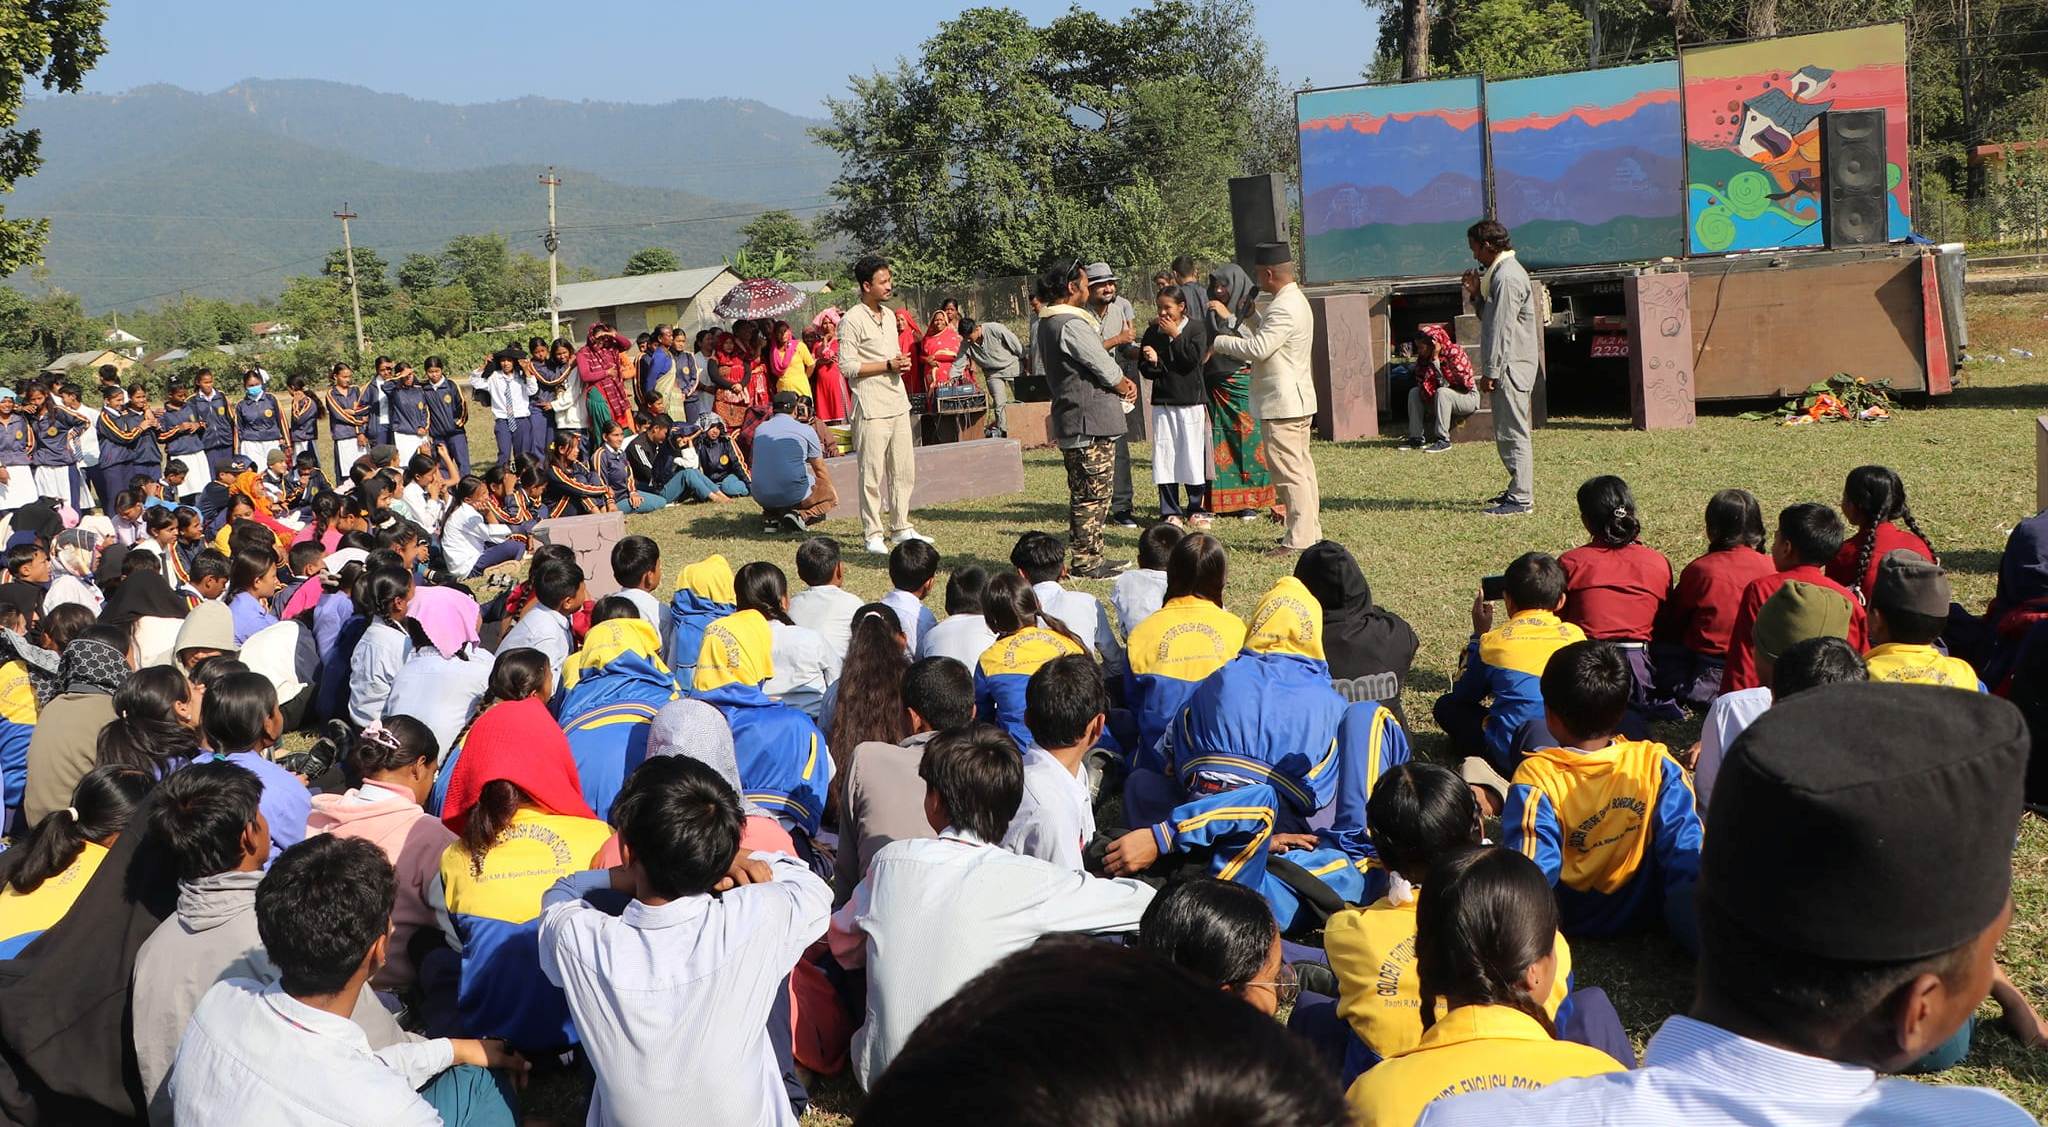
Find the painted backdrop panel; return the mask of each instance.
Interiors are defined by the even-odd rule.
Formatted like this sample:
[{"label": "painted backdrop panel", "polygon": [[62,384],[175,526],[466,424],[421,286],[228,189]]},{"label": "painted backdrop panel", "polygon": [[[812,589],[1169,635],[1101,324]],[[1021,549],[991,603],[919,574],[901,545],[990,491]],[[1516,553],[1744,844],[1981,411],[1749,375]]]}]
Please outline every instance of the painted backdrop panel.
[{"label": "painted backdrop panel", "polygon": [[1910,235],[1905,34],[1903,24],[1886,25],[1683,50],[1690,251],[1700,254],[1823,244],[1820,115],[1829,109],[1884,108],[1889,179],[1889,236],[1896,240]]},{"label": "painted backdrop panel", "polygon": [[1481,131],[1481,81],[1475,77],[1302,93],[1296,98],[1302,167],[1303,219],[1307,272],[1316,280],[1456,274],[1472,265],[1464,236],[1465,228],[1486,216],[1484,143]]},{"label": "painted backdrop panel", "polygon": [[1511,230],[1519,258],[1530,267],[1548,267],[1627,262],[1682,255],[1685,250],[1684,152],[1677,62],[1665,62],[1487,83],[1485,96],[1497,218]]}]

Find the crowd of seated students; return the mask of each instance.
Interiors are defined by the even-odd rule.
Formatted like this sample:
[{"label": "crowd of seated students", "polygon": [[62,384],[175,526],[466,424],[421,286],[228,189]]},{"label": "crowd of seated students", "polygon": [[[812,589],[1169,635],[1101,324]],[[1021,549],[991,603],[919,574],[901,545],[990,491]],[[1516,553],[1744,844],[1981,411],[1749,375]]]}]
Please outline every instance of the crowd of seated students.
[{"label": "crowd of seated students", "polygon": [[[574,435],[555,439],[548,480],[364,458],[348,488],[259,507],[238,464],[223,468],[218,547],[199,516],[126,514],[136,539],[22,528],[0,584],[0,778],[11,842],[0,862],[0,1109],[31,1121],[509,1123],[531,1073],[588,1077],[590,1123],[797,1123],[817,1076],[846,1073],[868,1094],[861,1122],[1571,1123],[1600,1121],[2027,1122],[2002,1096],[1879,1078],[1963,1060],[1987,993],[2022,1043],[2040,1043],[2042,1023],[1993,955],[2011,913],[2011,853],[2045,685],[2035,630],[2044,518],[2015,529],[1990,615],[1964,612],[1888,469],[1853,471],[1840,506],[1786,506],[1768,544],[1755,498],[1727,490],[1707,503],[1707,554],[1680,570],[1649,546],[1628,484],[1603,475],[1579,490],[1586,545],[1516,557],[1474,602],[1461,674],[1433,710],[1454,755],[1427,762],[1397,708],[1419,642],[1343,546],[1325,540],[1263,592],[1234,587],[1221,540],[1162,523],[1107,601],[1063,583],[1064,544],[1038,531],[1020,537],[1005,568],[946,564],[929,542],[897,545],[882,600],[849,593],[836,541],[806,539],[791,579],[772,562],[672,561],[644,534],[613,544],[615,594],[594,600],[574,552],[510,539],[578,458]],[[1698,999],[1638,1051],[1573,943],[1661,931],[1698,964]],[[1703,716],[1700,742],[1674,752],[1651,733],[1689,708]],[[498,566],[518,579],[483,603],[463,581]]]}]

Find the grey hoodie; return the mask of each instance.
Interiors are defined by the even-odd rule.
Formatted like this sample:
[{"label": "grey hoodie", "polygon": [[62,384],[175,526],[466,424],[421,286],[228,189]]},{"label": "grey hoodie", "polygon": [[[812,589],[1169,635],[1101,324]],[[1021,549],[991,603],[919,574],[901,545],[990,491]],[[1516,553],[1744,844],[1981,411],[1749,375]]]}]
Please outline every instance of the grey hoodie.
[{"label": "grey hoodie", "polygon": [[[152,1124],[170,1124],[172,1107],[168,1076],[187,1022],[202,996],[216,982],[240,977],[268,984],[280,976],[262,948],[255,910],[255,894],[263,871],[231,871],[180,883],[176,913],[162,921],[138,951],[134,967],[131,1013],[136,1055]],[[366,1032],[372,1052],[412,1038],[399,1029],[393,1017],[366,987],[351,1017]]]}]

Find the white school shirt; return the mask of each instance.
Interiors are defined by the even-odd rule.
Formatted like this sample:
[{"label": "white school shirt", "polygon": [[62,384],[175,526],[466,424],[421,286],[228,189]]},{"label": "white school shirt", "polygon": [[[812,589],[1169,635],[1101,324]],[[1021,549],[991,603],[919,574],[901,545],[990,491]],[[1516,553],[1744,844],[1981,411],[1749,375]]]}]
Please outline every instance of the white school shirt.
[{"label": "white school shirt", "polygon": [[442,1123],[441,1117],[416,1091],[453,1064],[453,1045],[446,1039],[405,1042],[372,1052],[363,1030],[348,1018],[313,1008],[285,993],[282,988],[236,977],[211,986],[194,1011],[179,1045],[169,1082],[176,1122],[182,1127],[231,1127],[259,1123],[269,1127],[330,1127],[338,1123],[373,1124],[377,1127],[426,1127]]},{"label": "white school shirt", "polygon": [[666,624],[666,611],[664,605],[649,592],[638,588],[623,588],[614,593],[632,603],[635,608],[637,616],[651,625],[659,632],[663,632]]},{"label": "white school shirt", "polygon": [[1440,1099],[1424,1109],[1417,1127],[1499,1127],[1506,1124],[1600,1124],[1609,1127],[1747,1127],[1761,1123],[1782,1127],[2024,1127],[2036,1121],[2000,1093],[1981,1088],[1933,1085],[1906,1078],[1881,1077],[1870,1069],[1775,1048],[1685,1016],[1672,1016],[1647,1043],[1641,1068],[1598,1076],[1567,1079],[1538,1090],[1493,1089]]},{"label": "white school shirt", "polygon": [[362,635],[351,657],[348,706],[351,721],[360,729],[384,716],[384,707],[401,668],[412,653],[413,645],[409,634],[379,617],[372,621]]},{"label": "white school shirt", "polygon": [[509,526],[488,521],[478,509],[471,504],[462,503],[453,511],[441,533],[441,545],[448,570],[458,578],[467,578],[484,552],[509,537],[512,531]]},{"label": "white school shirt", "polygon": [[494,419],[513,420],[530,417],[531,412],[531,399],[538,391],[537,383],[519,371],[504,373],[493,365],[492,370],[482,381],[482,388],[487,393]]},{"label": "white school shirt", "polygon": [[852,1043],[853,1068],[862,1088],[870,1088],[924,1018],[980,972],[1049,933],[1132,932],[1155,894],[1151,887],[1133,879],[1103,879],[1072,871],[989,844],[967,831],[951,826],[936,837],[897,840],[878,851],[848,903],[833,915],[830,937],[834,956],[847,968],[867,967],[866,1016]]},{"label": "white school shirt", "polygon": [[893,589],[879,601],[895,611],[903,629],[907,653],[919,654],[919,643],[924,632],[933,628],[937,620],[932,611],[912,593],[898,589]]},{"label": "white school shirt", "polygon": [[1146,569],[1135,569],[1118,576],[1113,585],[1110,600],[1118,619],[1118,628],[1122,637],[1127,639],[1142,621],[1164,605],[1167,578],[1164,570]]},{"label": "white school shirt", "polygon": [[769,625],[772,642],[771,656],[774,672],[761,686],[762,692],[774,700],[802,711],[814,720],[818,717],[825,694],[839,678],[843,657],[835,654],[817,632],[800,625],[790,625],[770,620]]},{"label": "white school shirt", "polygon": [[1695,789],[1699,806],[1705,809],[1726,753],[1744,730],[1773,706],[1774,696],[1770,687],[1756,687],[1718,695],[1710,706],[1700,732],[1700,753],[1695,766]]},{"label": "white school shirt", "polygon": [[383,716],[407,715],[426,725],[437,738],[439,751],[444,760],[488,685],[493,663],[493,655],[477,646],[470,645],[465,656],[447,657],[430,648],[416,649],[401,668],[384,705]]},{"label": "white school shirt", "polygon": [[756,853],[751,856],[770,865],[772,881],[652,906],[631,900],[616,917],[584,901],[586,893],[609,888],[608,870],[575,873],[556,882],[543,896],[539,927],[539,965],[548,980],[562,989],[596,1078],[586,1122],[591,1125],[673,1123],[794,1126],[796,1122],[769,1039],[769,1014],[799,956],[827,929],[832,890],[802,863],[782,854]]},{"label": "white school shirt", "polygon": [[839,586],[827,584],[808,588],[790,597],[788,611],[793,621],[799,625],[817,632],[831,650],[843,659],[849,647],[853,616],[865,602],[859,596]]},{"label": "white school shirt", "polygon": [[573,649],[572,629],[567,616],[536,602],[502,638],[496,652],[501,653],[513,648],[534,648],[549,657],[553,682],[559,685],[561,667]]},{"label": "white school shirt", "polygon": [[1100,600],[1086,592],[1066,590],[1056,582],[1048,581],[1031,585],[1044,612],[1060,619],[1088,648],[1091,654],[1113,668],[1121,668],[1124,649],[1111,628],[1109,618]]},{"label": "white school shirt", "polygon": [[1001,845],[1007,850],[1036,858],[1077,873],[1084,871],[1083,850],[1096,831],[1091,797],[1085,777],[1069,770],[1046,750],[1033,746],[1023,752],[1023,790],[1020,804]]},{"label": "white school shirt", "polygon": [[964,665],[971,673],[978,665],[980,657],[999,640],[988,627],[984,616],[977,614],[955,614],[948,617],[926,632],[920,641],[917,657],[950,657]]},{"label": "white school shirt", "polygon": [[400,500],[410,512],[414,522],[429,531],[440,527],[447,504],[446,498],[436,499],[431,496],[415,481],[405,485],[401,491]]}]

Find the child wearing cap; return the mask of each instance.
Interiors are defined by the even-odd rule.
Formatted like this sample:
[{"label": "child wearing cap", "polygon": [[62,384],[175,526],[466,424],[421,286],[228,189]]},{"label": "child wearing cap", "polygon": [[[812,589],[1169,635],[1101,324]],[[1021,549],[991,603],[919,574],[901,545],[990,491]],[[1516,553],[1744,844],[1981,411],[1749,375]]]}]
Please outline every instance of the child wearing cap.
[{"label": "child wearing cap", "polygon": [[1970,664],[1945,654],[1933,646],[1946,627],[1952,598],[1946,570],[1910,549],[1894,549],[1879,561],[1869,611],[1871,648],[1866,657],[1870,681],[1907,682],[1989,691]]},{"label": "child wearing cap", "polygon": [[1460,756],[1481,756],[1501,775],[1512,775],[1521,753],[1548,740],[1541,728],[1544,702],[1539,686],[1546,664],[1561,647],[1586,639],[1583,629],[1558,617],[1567,597],[1568,574],[1558,561],[1545,554],[1530,552],[1518,558],[1506,569],[1503,596],[1509,621],[1495,629],[1493,609],[1482,593],[1472,606],[1473,631],[1452,689],[1435,703],[1434,716]]},{"label": "child wearing cap", "polygon": [[1866,648],[1865,611],[1858,599],[1845,587],[1828,577],[1823,570],[1838,554],[1846,531],[1839,515],[1830,507],[1812,502],[1792,505],[1781,511],[1771,553],[1776,572],[1751,582],[1745,589],[1732,628],[1721,693],[1756,687],[1765,683],[1758,670],[1754,632],[1757,614],[1766,602],[1785,587],[1813,588],[1817,599],[1840,598],[1848,609],[1847,639],[1859,652]]},{"label": "child wearing cap", "polygon": [[1692,913],[1692,890],[1698,874],[1702,831],[1691,786],[1682,768],[1661,743],[1616,739],[1632,681],[1626,661],[1611,643],[1581,640],[1555,652],[1540,680],[1547,726],[1559,745],[1532,753],[1515,769],[1502,818],[1504,843],[1531,856],[1557,888],[1564,933],[1579,936],[1608,936],[1627,930],[1660,906],[1674,938],[1690,948],[1697,942]]}]

